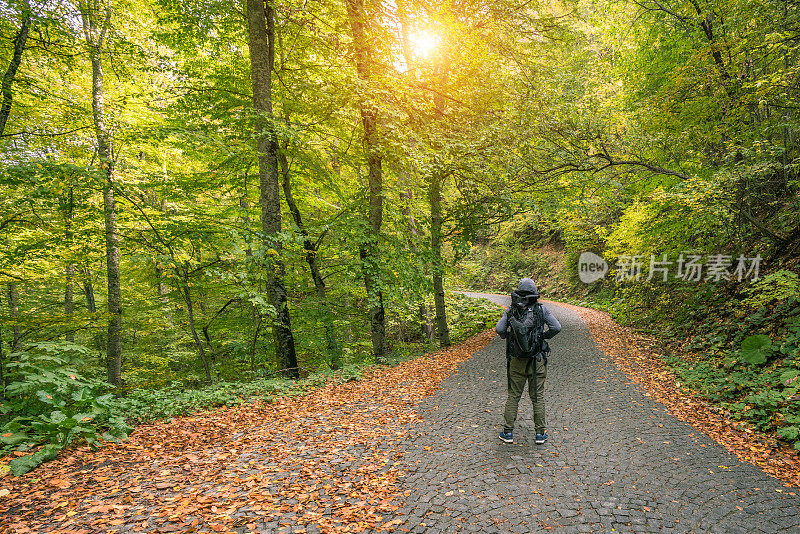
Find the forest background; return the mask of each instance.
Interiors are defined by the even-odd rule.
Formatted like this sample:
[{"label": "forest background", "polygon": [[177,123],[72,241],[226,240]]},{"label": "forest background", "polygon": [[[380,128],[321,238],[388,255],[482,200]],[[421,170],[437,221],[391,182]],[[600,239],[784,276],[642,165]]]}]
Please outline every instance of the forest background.
[{"label": "forest background", "polygon": [[[800,443],[800,329],[798,129],[800,14],[792,2],[702,1],[341,0],[337,2],[132,0],[6,0],[0,7],[0,68],[3,75],[0,111],[0,232],[2,443],[15,473],[24,472],[72,443],[120,439],[138,422],[251,399],[298,393],[328,380],[355,380],[364,365],[388,365],[464,339],[495,321],[499,309],[451,291],[461,289],[508,292],[522,276],[534,276],[544,296],[608,309],[616,319],[663,337],[668,359],[686,387],[784,443]],[[578,280],[578,257],[590,250],[614,264],[641,258],[641,277],[612,268],[605,278],[587,285]],[[677,276],[678,258],[698,257],[698,277]],[[737,258],[760,258],[759,271],[736,277]],[[652,276],[651,256],[670,265],[666,276]]]}]

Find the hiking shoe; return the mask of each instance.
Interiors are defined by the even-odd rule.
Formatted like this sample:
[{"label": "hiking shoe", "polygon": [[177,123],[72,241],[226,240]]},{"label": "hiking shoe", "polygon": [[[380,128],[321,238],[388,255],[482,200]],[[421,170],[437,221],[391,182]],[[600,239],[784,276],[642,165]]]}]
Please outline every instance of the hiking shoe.
[{"label": "hiking shoe", "polygon": [[535,436],[535,443],[538,444],[544,444],[546,441],[548,437],[546,433],[540,433],[542,434],[537,433]]},{"label": "hiking shoe", "polygon": [[499,435],[499,439],[506,443],[513,443],[513,433],[511,432],[501,432]]}]

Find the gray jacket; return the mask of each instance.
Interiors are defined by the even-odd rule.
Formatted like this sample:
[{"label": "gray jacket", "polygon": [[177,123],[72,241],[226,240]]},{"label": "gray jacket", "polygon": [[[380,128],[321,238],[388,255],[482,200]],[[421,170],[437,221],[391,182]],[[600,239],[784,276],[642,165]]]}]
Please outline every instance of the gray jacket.
[{"label": "gray jacket", "polygon": [[[544,339],[550,339],[560,332],[562,328],[559,322],[552,313],[546,306],[542,305],[542,309],[545,323],[548,328],[544,333]],[[532,279],[528,278],[523,278],[520,282],[516,293],[523,295],[536,295],[538,298],[538,291]],[[506,310],[497,324],[495,329],[497,333],[501,338],[505,339],[509,328],[507,313],[509,312]]]}]

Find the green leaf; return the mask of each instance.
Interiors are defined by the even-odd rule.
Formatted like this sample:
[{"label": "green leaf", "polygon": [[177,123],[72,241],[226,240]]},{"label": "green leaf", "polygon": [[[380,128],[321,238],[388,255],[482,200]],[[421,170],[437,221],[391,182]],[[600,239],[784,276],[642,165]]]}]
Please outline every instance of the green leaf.
[{"label": "green leaf", "polygon": [[755,335],[749,336],[742,341],[741,348],[741,353],[742,359],[748,363],[755,365],[759,365],[765,363],[767,359],[767,350],[771,345],[771,341],[769,337],[760,333],[759,335]]},{"label": "green leaf", "polygon": [[85,402],[92,399],[87,387],[83,387],[78,390],[74,391],[71,396],[74,401],[79,402]]},{"label": "green leaf", "polygon": [[58,410],[51,412],[49,420],[50,423],[57,424],[63,423],[67,419],[67,415]]},{"label": "green leaf", "polygon": [[56,457],[61,448],[60,446],[53,444],[49,444],[44,446],[33,454],[20,457],[13,459],[9,464],[11,471],[14,476],[19,476],[28,472],[44,462],[52,459]]},{"label": "green leaf", "polygon": [[106,395],[99,396],[94,399],[95,403],[100,406],[104,407],[108,407],[108,406],[111,401],[113,397],[113,394],[104,394]]},{"label": "green leaf", "polygon": [[29,439],[27,435],[23,433],[16,433],[8,432],[0,435],[0,441],[6,444],[11,445],[16,445],[26,441]]},{"label": "green leaf", "polygon": [[109,432],[104,432],[101,436],[103,440],[117,443],[121,441],[118,437]]},{"label": "green leaf", "polygon": [[790,426],[778,429],[777,434],[780,437],[789,441],[793,441],[797,439],[800,434],[800,428],[796,426]]},{"label": "green leaf", "polygon": [[53,397],[46,391],[42,390],[38,390],[36,394],[38,399],[47,404],[54,405],[55,403]]},{"label": "green leaf", "polygon": [[72,416],[72,417],[75,421],[79,423],[83,422],[87,422],[96,417],[92,414],[84,413],[77,413]]}]

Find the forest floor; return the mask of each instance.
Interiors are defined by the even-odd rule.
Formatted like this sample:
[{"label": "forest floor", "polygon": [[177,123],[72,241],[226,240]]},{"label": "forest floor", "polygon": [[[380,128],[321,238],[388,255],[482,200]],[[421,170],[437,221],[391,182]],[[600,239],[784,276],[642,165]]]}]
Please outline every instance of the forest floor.
[{"label": "forest floor", "polygon": [[547,383],[548,444],[534,445],[530,402],[522,399],[514,444],[503,444],[498,438],[505,398],[505,346],[490,330],[452,348],[386,368],[372,369],[360,381],[327,386],[304,396],[217,410],[136,428],[129,441],[93,452],[86,448],[72,449],[23,477],[0,479],[0,529],[4,532],[130,532],[529,532],[543,529],[559,532],[783,532],[800,530],[800,503],[792,458],[766,451],[756,441],[743,457],[782,477],[784,484],[744,461],[674,414],[689,420],[724,442],[743,443],[726,435],[728,423],[692,417],[704,409],[697,401],[682,404],[666,394],[669,377],[648,361],[646,344],[595,311],[547,302],[565,329],[552,341]]}]

